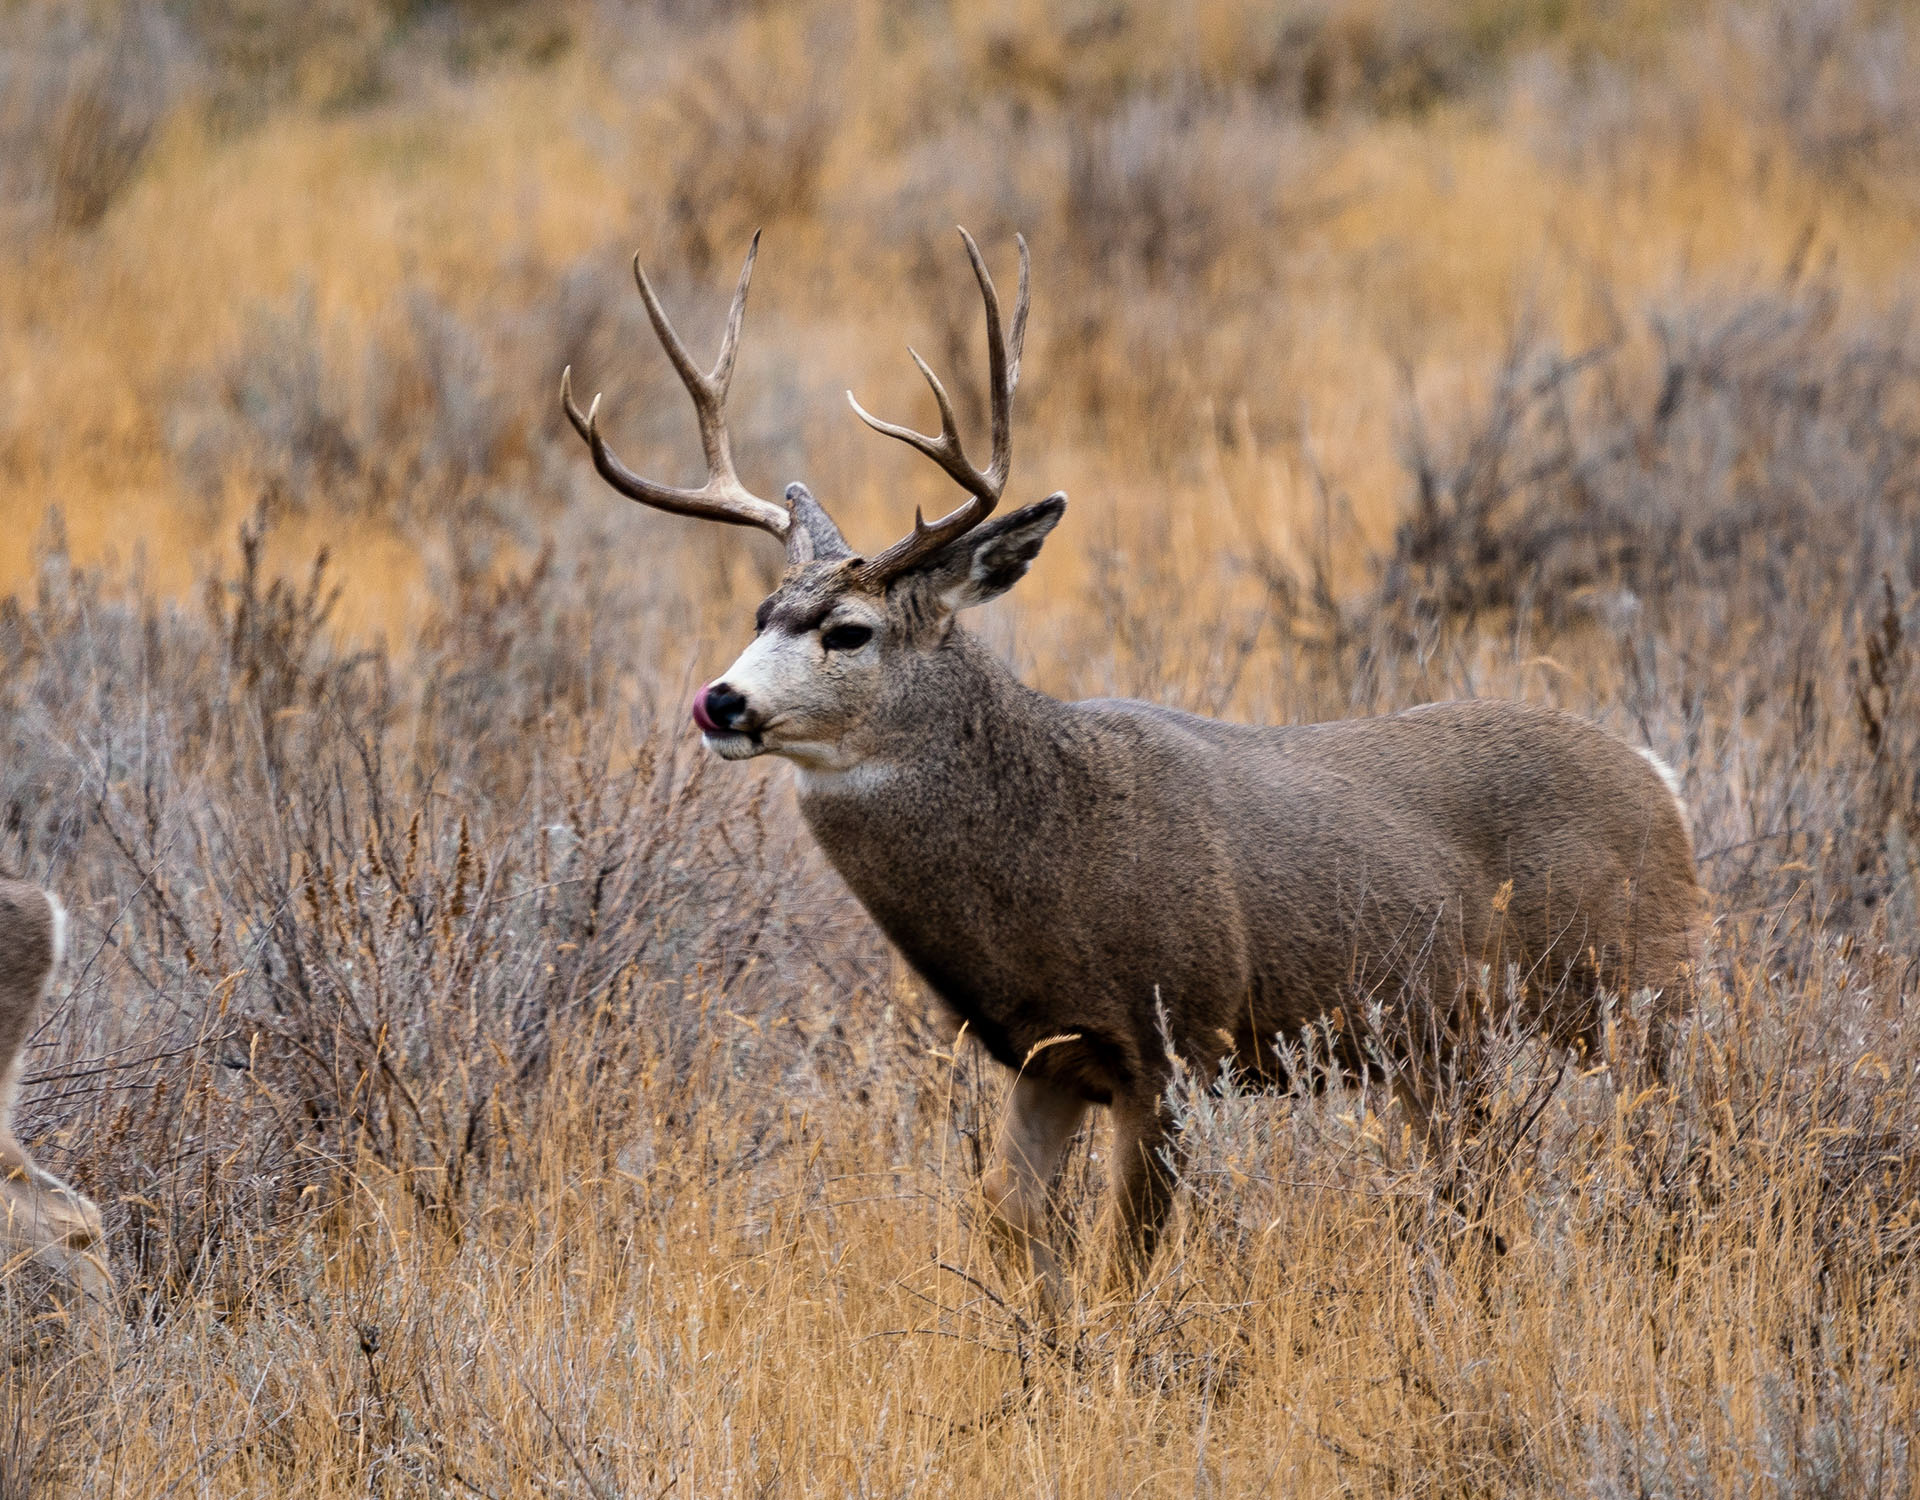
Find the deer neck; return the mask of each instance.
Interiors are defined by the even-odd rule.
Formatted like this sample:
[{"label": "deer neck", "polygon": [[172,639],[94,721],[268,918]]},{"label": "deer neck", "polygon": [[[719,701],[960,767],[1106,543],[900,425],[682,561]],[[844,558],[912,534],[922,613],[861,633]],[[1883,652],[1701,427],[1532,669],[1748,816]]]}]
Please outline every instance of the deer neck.
[{"label": "deer neck", "polygon": [[[822,849],[871,910],[886,897],[889,884],[905,878],[924,891],[927,881],[965,880],[977,863],[1005,858],[1008,837],[1018,838],[1034,821],[996,818],[994,810],[1058,775],[1058,749],[1065,731],[1066,706],[1024,685],[981,643],[957,627],[886,706],[875,740],[884,750],[843,771],[798,770],[799,806]],[[982,828],[996,828],[994,838],[982,841]]]}]

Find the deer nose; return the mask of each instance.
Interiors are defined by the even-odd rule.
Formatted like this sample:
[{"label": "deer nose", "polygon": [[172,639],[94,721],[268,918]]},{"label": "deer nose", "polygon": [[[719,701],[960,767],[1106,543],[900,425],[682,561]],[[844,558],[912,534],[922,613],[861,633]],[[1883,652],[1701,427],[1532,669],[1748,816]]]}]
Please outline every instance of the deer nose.
[{"label": "deer nose", "polygon": [[707,732],[725,732],[733,730],[746,709],[746,697],[722,682],[716,682],[709,685],[696,695],[692,715],[698,727]]}]

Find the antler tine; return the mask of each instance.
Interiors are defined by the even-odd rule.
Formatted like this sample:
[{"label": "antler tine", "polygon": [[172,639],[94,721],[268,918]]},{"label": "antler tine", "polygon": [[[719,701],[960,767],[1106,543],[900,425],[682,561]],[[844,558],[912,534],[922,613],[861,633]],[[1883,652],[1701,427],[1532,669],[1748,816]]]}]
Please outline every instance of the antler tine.
[{"label": "antler tine", "polygon": [[755,229],[728,313],[719,354],[709,381],[723,401],[730,387],[738,341],[744,318],[744,309],[757,255],[761,231]]},{"label": "antler tine", "polygon": [[[963,226],[959,230],[982,294],[987,319],[992,453],[987,476],[994,484],[996,501],[1010,468],[1010,413],[1012,386],[1008,378],[1008,358],[996,291],[976,243]],[[1024,323],[1023,308],[1019,315]]]},{"label": "antler tine", "polygon": [[1030,272],[1030,259],[1028,246],[1023,234],[1016,233],[1016,238],[1019,254],[1019,274],[1015,314],[1008,342],[1009,356],[1007,370],[1007,382],[1009,394],[1017,387],[1029,310]]},{"label": "antler tine", "polygon": [[969,478],[973,472],[961,453],[955,413],[942,383],[916,350],[909,346],[908,352],[932,390],[941,417],[942,429],[939,438],[930,438],[909,428],[880,419],[865,410],[848,390],[848,398],[856,414],[874,430],[906,443],[939,464],[964,486],[970,487]]},{"label": "antler tine", "polygon": [[731,304],[718,359],[710,374],[699,371],[666,316],[636,255],[633,264],[636,282],[656,335],[694,404],[709,476],[699,489],[687,489],[660,484],[631,471],[611,450],[597,429],[598,394],[583,415],[571,394],[570,367],[562,372],[561,402],[571,424],[589,446],[597,471],[613,488],[637,501],[662,510],[731,524],[756,526],[785,541],[792,525],[789,509],[748,492],[734,469],[724,409],[760,236],[756,230]]},{"label": "antler tine", "polygon": [[1011,409],[1028,314],[1030,266],[1025,237],[1017,237],[1020,254],[1019,286],[1011,337],[1004,331],[995,285],[973,238],[963,226],[959,231],[982,295],[987,322],[992,456],[986,470],[976,469],[964,454],[951,401],[937,376],[913,348],[908,351],[934,393],[941,420],[941,433],[935,438],[873,416],[848,391],[848,399],[858,417],[876,431],[905,443],[932,460],[973,496],[965,503],[929,526],[917,509],[913,532],[862,567],[867,576],[884,580],[900,574],[986,519],[998,504],[1011,468]]}]

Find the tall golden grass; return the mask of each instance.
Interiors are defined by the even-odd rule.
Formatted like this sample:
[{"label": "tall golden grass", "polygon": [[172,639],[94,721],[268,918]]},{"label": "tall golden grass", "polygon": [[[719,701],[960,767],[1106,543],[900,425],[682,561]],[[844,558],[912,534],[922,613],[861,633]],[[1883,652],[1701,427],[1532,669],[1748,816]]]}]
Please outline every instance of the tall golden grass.
[{"label": "tall golden grass", "polygon": [[[1920,872],[1920,345],[1903,320],[1920,189],[1919,77],[1904,6],[1528,5],[891,6],[381,7],[339,2],[297,20],[214,3],[153,12],[37,3],[8,14],[0,127],[15,185],[0,274],[0,858],[63,890],[80,936],[30,1060],[21,1116],[37,1153],[104,1204],[124,1303],[78,1338],[52,1290],[21,1279],[7,1296],[0,1494],[795,1494],[1912,1495],[1917,1471],[1915,881]],[[1007,267],[1015,229],[1033,243],[1035,304],[1016,425],[1015,494],[1070,491],[1069,518],[1029,580],[981,626],[1036,684],[1282,722],[1490,692],[1586,711],[1682,767],[1714,908],[1701,1009],[1669,1088],[1626,1097],[1603,1068],[1508,1044],[1488,1054],[1492,1117],[1432,1160],[1376,1091],[1249,1097],[1231,1079],[1183,1081],[1181,1222],[1142,1297],[1049,1319],[986,1255],[973,1188],[1004,1079],[939,1019],[805,841],[780,769],[702,763],[678,705],[735,648],[778,564],[764,540],[637,511],[600,487],[556,407],[566,362],[635,466],[684,479],[699,448],[626,276],[637,246],[690,343],[709,343],[751,229],[766,231],[734,399],[736,450],[756,489],[804,477],[862,544],[884,541],[945,498],[931,469],[857,427],[839,393],[891,414],[921,409],[907,342],[975,391],[984,361],[956,221]],[[1068,1174],[1060,1229],[1094,1267],[1099,1132]],[[1637,1008],[1621,998],[1614,1047],[1632,1051]]]}]

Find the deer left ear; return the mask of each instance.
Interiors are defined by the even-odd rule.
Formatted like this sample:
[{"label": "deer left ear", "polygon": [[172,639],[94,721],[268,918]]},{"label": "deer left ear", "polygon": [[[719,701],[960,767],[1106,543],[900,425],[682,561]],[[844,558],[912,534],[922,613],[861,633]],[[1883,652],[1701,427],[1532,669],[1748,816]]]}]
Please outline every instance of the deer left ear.
[{"label": "deer left ear", "polygon": [[941,600],[951,611],[977,606],[999,596],[1025,575],[1048,535],[1063,517],[1066,504],[1065,492],[1056,492],[1045,500],[989,520],[952,542],[925,570]]}]

